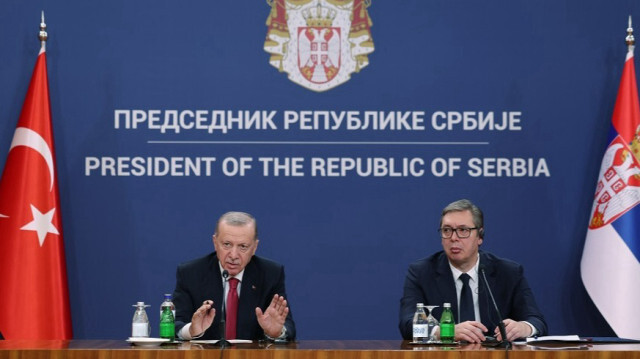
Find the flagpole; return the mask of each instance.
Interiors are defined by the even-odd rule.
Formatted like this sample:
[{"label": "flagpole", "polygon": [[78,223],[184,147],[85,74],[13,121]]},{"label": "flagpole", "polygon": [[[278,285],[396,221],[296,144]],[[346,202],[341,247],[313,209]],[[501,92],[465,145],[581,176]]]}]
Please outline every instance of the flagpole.
[{"label": "flagpole", "polygon": [[43,10],[41,13],[41,21],[40,25],[39,38],[41,42],[41,48],[40,53],[46,51],[46,43],[48,36],[48,34],[46,30],[46,26],[44,12]]}]

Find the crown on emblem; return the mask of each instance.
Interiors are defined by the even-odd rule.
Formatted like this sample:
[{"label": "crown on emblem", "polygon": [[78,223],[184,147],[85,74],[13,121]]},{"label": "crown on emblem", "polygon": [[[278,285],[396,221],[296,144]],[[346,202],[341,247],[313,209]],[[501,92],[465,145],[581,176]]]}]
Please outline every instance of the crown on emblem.
[{"label": "crown on emblem", "polygon": [[640,161],[640,124],[637,128],[630,146],[634,156],[635,156],[638,161]]},{"label": "crown on emblem", "polygon": [[331,9],[322,7],[319,0],[315,9],[314,8],[303,10],[302,14],[305,20],[308,27],[331,27],[336,15],[336,11]]}]

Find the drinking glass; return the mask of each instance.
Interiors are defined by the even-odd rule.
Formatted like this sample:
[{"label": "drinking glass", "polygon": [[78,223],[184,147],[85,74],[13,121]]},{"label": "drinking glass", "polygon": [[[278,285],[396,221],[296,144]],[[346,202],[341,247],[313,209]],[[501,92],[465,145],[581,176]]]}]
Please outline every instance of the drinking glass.
[{"label": "drinking glass", "polygon": [[432,343],[437,341],[435,335],[435,330],[439,323],[432,314],[432,310],[440,306],[429,305],[424,306],[428,310],[427,325],[427,331],[428,337],[427,341],[428,343]]}]

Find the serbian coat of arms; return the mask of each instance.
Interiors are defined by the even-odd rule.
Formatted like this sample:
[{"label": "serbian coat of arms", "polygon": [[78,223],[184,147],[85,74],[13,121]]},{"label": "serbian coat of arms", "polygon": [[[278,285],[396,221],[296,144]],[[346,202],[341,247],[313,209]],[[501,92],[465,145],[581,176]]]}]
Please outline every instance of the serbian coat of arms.
[{"label": "serbian coat of arms", "polygon": [[619,135],[612,141],[605,152],[602,163],[589,225],[589,229],[595,229],[611,223],[635,206],[640,203],[640,127],[639,125],[630,146]]},{"label": "serbian coat of arms", "polygon": [[308,89],[319,92],[331,89],[349,80],[351,73],[358,72],[369,64],[368,55],[374,51],[370,29],[372,25],[367,9],[370,5],[370,0],[266,0],[271,7],[267,23],[268,30],[264,46],[265,51],[271,54],[269,62],[280,71],[288,73],[290,80]]}]

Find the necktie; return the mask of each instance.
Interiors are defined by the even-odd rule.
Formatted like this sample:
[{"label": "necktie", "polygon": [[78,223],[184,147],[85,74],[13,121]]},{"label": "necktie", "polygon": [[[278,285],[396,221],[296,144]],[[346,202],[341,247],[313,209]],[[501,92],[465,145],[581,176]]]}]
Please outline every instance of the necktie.
[{"label": "necktie", "polygon": [[475,320],[475,315],[474,311],[473,298],[470,286],[469,285],[469,281],[471,277],[468,274],[464,273],[459,276],[459,278],[463,283],[460,297],[459,320],[460,323],[466,321]]},{"label": "necktie", "polygon": [[238,297],[237,288],[239,281],[237,278],[229,278],[229,290],[227,295],[226,308],[226,339],[236,339],[237,318],[238,304]]}]

